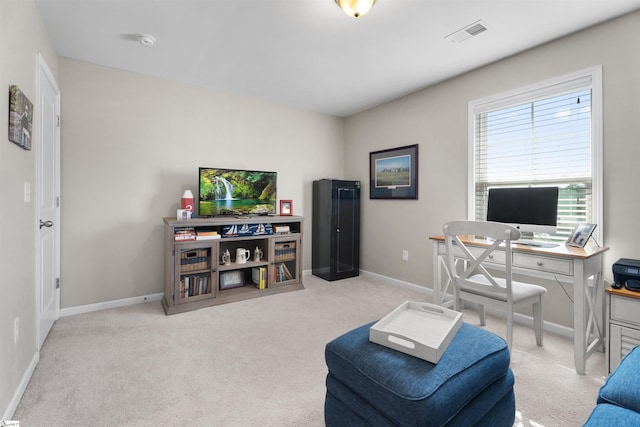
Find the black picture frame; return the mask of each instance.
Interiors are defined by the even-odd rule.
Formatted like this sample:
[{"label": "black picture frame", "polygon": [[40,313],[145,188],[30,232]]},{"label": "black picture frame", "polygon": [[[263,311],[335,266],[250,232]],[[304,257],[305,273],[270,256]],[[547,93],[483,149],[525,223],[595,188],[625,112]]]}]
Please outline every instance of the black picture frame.
[{"label": "black picture frame", "polygon": [[370,199],[411,199],[418,200],[418,144],[377,151],[370,153]]},{"label": "black picture frame", "polygon": [[584,248],[586,244],[591,237],[596,227],[596,224],[582,223],[578,223],[575,227],[568,239],[566,245],[580,248]]}]

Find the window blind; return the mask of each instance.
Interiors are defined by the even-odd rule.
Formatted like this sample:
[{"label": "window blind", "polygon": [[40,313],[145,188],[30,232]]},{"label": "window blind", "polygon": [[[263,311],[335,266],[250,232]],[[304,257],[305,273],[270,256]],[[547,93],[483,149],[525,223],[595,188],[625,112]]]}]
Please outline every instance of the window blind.
[{"label": "window blind", "polygon": [[546,90],[543,97],[528,101],[505,106],[477,109],[474,118],[474,164],[475,220],[485,220],[488,190],[495,187],[559,186],[558,225],[556,234],[548,236],[549,240],[564,241],[578,222],[592,222],[593,185],[592,178],[592,91],[589,82],[582,82],[569,90],[556,88],[556,93],[552,95]]}]

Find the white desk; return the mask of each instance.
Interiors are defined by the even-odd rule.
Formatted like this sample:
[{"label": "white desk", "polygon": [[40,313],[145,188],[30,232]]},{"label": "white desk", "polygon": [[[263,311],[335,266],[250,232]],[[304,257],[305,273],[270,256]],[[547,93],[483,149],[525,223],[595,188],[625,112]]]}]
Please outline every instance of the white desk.
[{"label": "white desk", "polygon": [[[610,248],[606,247],[575,248],[562,245],[552,248],[533,247],[514,244],[512,248],[512,273],[554,280],[574,285],[574,351],[575,369],[578,374],[585,374],[587,358],[597,349],[605,344],[605,333],[603,321],[603,307],[602,300],[604,293],[602,270],[603,270],[603,253]],[[444,236],[430,236],[433,243],[433,271],[434,303],[445,306],[453,306],[451,285],[445,265],[446,252]],[[505,255],[504,251],[496,250],[487,264],[496,269],[504,269]],[[466,245],[482,247],[491,245],[488,241],[469,236],[463,240]],[[464,259],[460,251],[458,259]],[[446,272],[443,278],[442,271]],[[594,278],[590,283],[589,278]]]}]

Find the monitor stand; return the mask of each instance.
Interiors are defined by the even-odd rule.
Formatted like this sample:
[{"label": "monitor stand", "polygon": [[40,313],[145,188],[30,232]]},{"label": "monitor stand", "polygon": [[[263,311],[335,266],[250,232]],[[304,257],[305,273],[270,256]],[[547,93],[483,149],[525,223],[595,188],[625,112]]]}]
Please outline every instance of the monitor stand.
[{"label": "monitor stand", "polygon": [[544,242],[534,240],[534,232],[521,232],[521,238],[517,240],[513,241],[513,243],[520,245],[533,247],[550,248],[554,248],[560,245],[556,243]]}]

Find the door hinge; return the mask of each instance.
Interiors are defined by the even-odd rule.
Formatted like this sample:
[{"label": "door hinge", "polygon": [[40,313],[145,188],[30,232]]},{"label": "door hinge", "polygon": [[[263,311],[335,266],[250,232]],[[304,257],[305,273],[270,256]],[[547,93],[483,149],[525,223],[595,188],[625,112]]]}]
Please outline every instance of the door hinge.
[{"label": "door hinge", "polygon": [[60,207],[60,197],[58,197],[60,196],[56,197],[56,207]]},{"label": "door hinge", "polygon": [[60,287],[60,278],[56,278],[56,289],[59,289]]},{"label": "door hinge", "polygon": [[60,127],[60,115],[57,115],[56,118],[56,127]]}]

